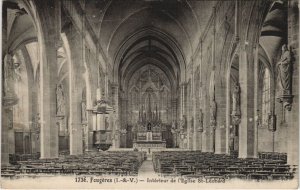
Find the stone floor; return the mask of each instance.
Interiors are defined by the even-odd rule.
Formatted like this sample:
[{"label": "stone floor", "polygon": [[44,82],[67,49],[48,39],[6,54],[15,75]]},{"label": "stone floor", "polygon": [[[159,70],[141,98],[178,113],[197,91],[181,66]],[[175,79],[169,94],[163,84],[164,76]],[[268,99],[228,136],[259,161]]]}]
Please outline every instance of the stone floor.
[{"label": "stone floor", "polygon": [[152,160],[146,160],[141,164],[143,165],[139,168],[138,175],[141,176],[152,176],[157,174],[155,173],[153,165]]}]

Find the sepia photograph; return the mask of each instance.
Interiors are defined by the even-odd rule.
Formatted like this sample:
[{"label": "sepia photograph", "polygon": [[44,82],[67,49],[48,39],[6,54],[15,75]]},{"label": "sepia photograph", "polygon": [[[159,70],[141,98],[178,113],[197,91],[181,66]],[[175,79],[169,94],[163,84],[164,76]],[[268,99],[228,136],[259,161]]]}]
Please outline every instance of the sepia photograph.
[{"label": "sepia photograph", "polygon": [[299,182],[299,0],[0,0],[2,13],[1,21],[2,33],[1,54],[2,58],[1,75],[1,189],[204,189],[298,189]]}]

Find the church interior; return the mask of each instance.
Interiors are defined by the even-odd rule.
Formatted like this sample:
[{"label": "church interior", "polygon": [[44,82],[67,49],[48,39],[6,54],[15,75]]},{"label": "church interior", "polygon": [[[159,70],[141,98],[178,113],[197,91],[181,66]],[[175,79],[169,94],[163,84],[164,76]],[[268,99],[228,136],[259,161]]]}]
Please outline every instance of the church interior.
[{"label": "church interior", "polygon": [[45,174],[139,175],[145,166],[150,167],[156,174],[182,176],[194,178],[216,176],[249,180],[289,180],[298,175],[299,131],[299,6],[297,0],[234,0],[230,1],[192,0],[57,0],[4,0],[2,4],[2,73],[1,154],[1,175],[8,177]]}]

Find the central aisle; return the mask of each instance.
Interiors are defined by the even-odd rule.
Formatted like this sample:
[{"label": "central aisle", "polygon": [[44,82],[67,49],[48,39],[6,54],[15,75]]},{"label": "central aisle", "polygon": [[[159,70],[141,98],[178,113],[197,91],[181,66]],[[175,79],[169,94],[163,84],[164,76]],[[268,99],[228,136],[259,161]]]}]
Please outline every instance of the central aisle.
[{"label": "central aisle", "polygon": [[139,176],[152,176],[157,175],[154,170],[152,160],[146,160],[141,164],[143,165],[139,168],[138,175]]}]

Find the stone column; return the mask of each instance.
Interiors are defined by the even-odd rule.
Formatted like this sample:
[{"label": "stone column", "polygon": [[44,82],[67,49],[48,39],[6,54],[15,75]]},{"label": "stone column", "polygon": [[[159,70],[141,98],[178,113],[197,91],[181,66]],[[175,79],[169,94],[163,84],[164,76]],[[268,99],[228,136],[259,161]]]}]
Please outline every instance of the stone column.
[{"label": "stone column", "polygon": [[228,73],[226,73],[226,140],[225,142],[226,146],[225,153],[229,155],[230,153],[230,133],[231,119],[230,114],[231,116],[230,109],[231,104],[230,89],[230,84],[231,86],[230,77],[230,72]]},{"label": "stone column", "polygon": [[259,65],[258,50],[258,46],[256,46],[254,50],[254,87],[254,132],[254,141],[253,148],[254,150],[253,157],[258,157],[258,119],[259,121],[258,111],[259,107],[258,102],[258,98],[259,86],[258,88],[259,82],[258,80],[259,76]]},{"label": "stone column", "polygon": [[[8,60],[8,55],[5,55],[7,43],[7,8],[4,3],[2,9],[3,10],[2,15],[2,25],[3,23],[2,32],[2,74],[3,72],[2,79],[2,88],[3,86],[2,95],[2,104],[1,127],[1,166],[4,167],[9,165],[9,145],[11,144],[9,141],[9,130],[13,128],[12,121],[12,106],[16,104],[17,102],[12,101],[12,102],[9,100],[13,100],[17,101],[17,98],[14,92],[10,93],[8,91],[9,89],[13,89],[13,83],[12,83],[7,80],[11,80],[9,75],[13,74],[12,73],[12,68],[14,67],[10,66],[14,63],[9,64],[7,58]],[[12,58],[11,61],[12,63]],[[13,144],[14,146],[14,141]]]},{"label": "stone column", "polygon": [[180,110],[180,119],[182,119],[183,115],[186,115],[186,84],[184,83],[182,83],[180,89],[180,94],[181,92],[180,99],[180,103],[181,103],[180,108],[181,112]]},{"label": "stone column", "polygon": [[[56,123],[56,99],[57,69],[57,53],[55,45],[55,41],[56,37],[54,33],[52,34],[49,33],[42,43],[45,45],[40,50],[40,82],[41,86],[40,90],[41,98],[41,108],[40,106],[41,114],[41,135],[40,139],[41,151],[41,158],[54,158],[58,157],[58,130]],[[52,26],[49,26],[49,31]]]},{"label": "stone column", "polygon": [[[254,131],[254,125],[255,121],[254,112],[254,71],[253,62],[252,47],[248,47],[245,43],[241,46],[239,58],[239,80],[241,91],[241,121],[239,127],[239,158],[251,158],[255,157],[256,153],[254,147],[255,144],[254,141],[255,136]],[[252,59],[250,59],[251,57],[252,55]]]},{"label": "stone column", "polygon": [[188,148],[189,150],[193,150],[193,145],[194,147],[193,141],[194,133],[194,129],[192,125],[190,123],[189,127],[190,125],[190,129],[187,131],[189,131],[188,134],[187,139],[188,137]]},{"label": "stone column", "polygon": [[215,136],[215,153],[218,154],[225,154],[226,152],[226,147],[225,149],[226,144],[225,140],[226,134],[225,126],[223,125],[216,127]]},{"label": "stone column", "polygon": [[193,145],[193,150],[201,150],[201,145],[202,137],[200,132],[198,131],[196,130],[198,129],[193,129],[195,130],[194,132],[193,139],[194,147]]},{"label": "stone column", "polygon": [[196,127],[198,123],[197,121],[198,121],[196,114],[195,107],[196,107],[195,104],[196,104],[195,102],[193,106],[194,112],[194,120],[193,124],[195,124],[191,127],[193,127],[193,134],[192,138],[193,144],[192,150],[197,150],[199,149],[198,144],[198,140],[197,138],[198,134],[197,127]]},{"label": "stone column", "polygon": [[202,150],[202,140],[203,124],[203,113],[201,108],[198,108],[197,111],[196,115],[195,118],[196,116],[194,123],[194,137],[193,135],[194,145],[193,150]]},{"label": "stone column", "polygon": [[226,122],[226,106],[225,91],[226,90],[223,86],[217,85],[216,86],[216,95],[215,93],[216,102],[218,103],[217,110],[217,124],[215,132],[215,153],[218,154],[225,154],[226,152],[226,126],[225,128]]},{"label": "stone column", "polygon": [[[94,125],[94,115],[91,111],[87,111],[86,113],[87,117],[87,131],[86,136],[87,134],[86,140],[87,138],[86,144],[87,142],[86,151],[94,150],[93,149],[93,131],[95,126]],[[87,85],[87,99],[86,108],[89,109],[93,108],[93,101],[95,91],[92,92],[90,85]],[[88,78],[87,80],[89,80]]]},{"label": "stone column", "polygon": [[119,134],[120,126],[120,118],[119,101],[119,86],[117,83],[112,85],[112,90],[113,100],[112,105],[115,111],[113,119],[113,140],[114,138],[113,143],[114,148],[120,148],[120,138]]},{"label": "stone column", "polygon": [[197,95],[197,90],[195,84],[196,86],[195,78],[195,74],[193,71],[193,86],[192,84],[193,89],[192,92],[193,102],[192,106],[193,114],[194,121],[193,122],[193,126],[190,126],[193,128],[192,143],[193,145],[192,150],[196,150],[197,148],[197,128],[198,120],[196,108],[197,104],[196,93]]},{"label": "stone column", "polygon": [[213,133],[212,129],[210,127],[206,127],[203,132],[202,135],[202,151],[205,152],[213,152],[212,142],[211,138],[212,140]]},{"label": "stone column", "polygon": [[[76,69],[73,68],[73,71],[69,71],[70,73],[70,116],[69,120],[70,130],[70,155],[78,155],[83,153],[83,129],[81,119],[81,107],[82,89],[80,83],[83,79],[81,78],[79,73],[75,73]],[[74,66],[76,63],[73,62]]]},{"label": "stone column", "polygon": [[210,127],[210,110],[209,112],[210,107],[209,102],[209,97],[208,99],[205,95],[201,103],[204,107],[203,106],[204,120],[203,120],[204,122],[202,136],[202,151],[205,152],[213,152],[212,147],[212,143],[210,139],[211,139],[212,133],[212,127]]},{"label": "stone column", "polygon": [[293,64],[292,87],[292,93],[294,96],[291,111],[285,110],[286,114],[286,119],[288,127],[287,128],[288,132],[287,149],[287,159],[288,164],[294,165],[298,165],[299,157],[299,118],[299,2],[296,0],[288,1],[288,43],[293,53],[293,57],[294,59]]},{"label": "stone column", "polygon": [[2,110],[2,125],[1,130],[2,128],[1,135],[1,166],[4,167],[9,165],[9,144],[8,134],[9,128],[12,128],[12,122],[14,122],[10,120],[11,108],[9,107],[8,106],[7,108],[1,107],[5,109]]},{"label": "stone column", "polygon": [[94,118],[93,114],[90,112],[87,113],[88,121],[88,140],[87,144],[88,142],[87,151],[94,149],[93,148],[93,133],[94,125],[93,127],[94,123],[93,118]]},{"label": "stone column", "polygon": [[121,107],[120,114],[121,112],[120,119],[121,119],[119,123],[120,124],[119,128],[120,126],[120,147],[125,148],[126,148],[127,140],[127,134],[125,132],[126,127],[127,123],[127,99],[124,94],[123,95],[120,100],[121,102]]},{"label": "stone column", "polygon": [[176,121],[177,117],[177,98],[173,97],[171,101],[172,111],[172,121]]},{"label": "stone column", "polygon": [[[70,155],[75,155],[82,154],[83,152],[83,130],[81,120],[81,90],[76,88],[74,83],[73,81],[71,85],[70,102],[70,117],[69,121],[70,129]],[[72,79],[75,80],[76,82],[76,79]]]},{"label": "stone column", "polygon": [[69,120],[70,130],[70,155],[78,155],[83,153],[83,129],[81,119],[81,108],[82,94],[84,83],[83,73],[85,72],[84,64],[85,58],[85,48],[80,48],[84,45],[83,40],[79,34],[69,41],[71,49],[71,58],[72,62],[69,70],[69,74],[70,94],[69,92],[70,98],[70,116]]},{"label": "stone column", "polygon": [[38,83],[34,81],[31,89],[31,93],[30,96],[32,96],[32,104],[31,108],[32,110],[31,119],[32,123],[31,127],[32,133],[31,139],[32,153],[35,153],[40,152],[40,149],[38,141],[40,133],[39,124],[38,124],[40,116],[39,117],[38,99]]},{"label": "stone column", "polygon": [[182,115],[186,115],[187,109],[187,102],[186,100],[187,94],[186,90],[187,92],[186,88],[187,90],[187,84],[185,83],[183,83],[181,88],[182,90]]}]

